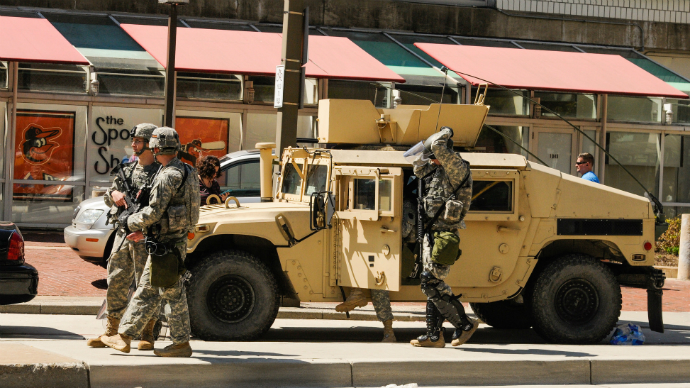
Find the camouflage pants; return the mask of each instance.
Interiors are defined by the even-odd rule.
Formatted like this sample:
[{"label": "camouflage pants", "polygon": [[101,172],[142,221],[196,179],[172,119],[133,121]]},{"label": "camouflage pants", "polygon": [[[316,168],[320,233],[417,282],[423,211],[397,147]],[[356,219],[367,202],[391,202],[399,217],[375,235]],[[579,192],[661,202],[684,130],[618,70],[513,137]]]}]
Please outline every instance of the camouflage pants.
[{"label": "camouflage pants", "polygon": [[[177,284],[169,288],[155,287],[151,286],[151,260],[148,258],[139,284],[120,325],[120,332],[133,337],[140,335],[144,327],[152,318],[157,317],[162,302],[168,302],[170,308],[164,310],[169,325],[171,338],[174,344],[180,344],[190,341],[190,322],[184,282],[181,277]],[[185,248],[181,248],[183,259],[185,254]]]},{"label": "camouflage pants", "polygon": [[388,290],[379,290],[371,289],[371,295],[372,301],[378,320],[382,322],[393,319],[393,317],[390,299],[389,292]]},{"label": "camouflage pants", "polygon": [[438,264],[431,261],[431,245],[429,241],[429,237],[425,235],[423,243],[423,270],[431,273],[435,278],[439,280],[438,284],[435,287],[442,297],[444,295],[454,296],[451,287],[443,281],[449,274],[451,266]]},{"label": "camouflage pants", "polygon": [[135,243],[125,240],[126,234],[122,229],[117,229],[112,251],[108,260],[107,273],[107,282],[108,286],[106,296],[108,315],[117,319],[121,319],[128,304],[128,297],[129,289],[133,281],[139,282],[141,276],[148,256],[143,242]]}]

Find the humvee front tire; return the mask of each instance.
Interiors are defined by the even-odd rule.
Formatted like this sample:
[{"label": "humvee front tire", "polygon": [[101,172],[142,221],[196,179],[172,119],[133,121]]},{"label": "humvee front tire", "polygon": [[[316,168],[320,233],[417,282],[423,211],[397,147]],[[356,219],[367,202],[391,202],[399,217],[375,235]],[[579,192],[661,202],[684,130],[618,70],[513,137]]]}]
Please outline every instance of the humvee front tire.
[{"label": "humvee front tire", "polygon": [[480,320],[488,325],[498,329],[528,329],[532,326],[533,322],[530,311],[524,303],[520,304],[510,300],[506,300],[489,303],[469,303],[472,309]]},{"label": "humvee front tire", "polygon": [[534,285],[532,296],[532,313],[535,331],[550,342],[569,344],[587,344],[598,343],[608,335],[618,321],[622,305],[622,299],[620,286],[611,270],[602,263],[587,255],[574,254],[562,257],[549,264],[540,274]]},{"label": "humvee front tire", "polygon": [[192,270],[192,277],[187,292],[191,329],[196,336],[204,340],[216,341],[247,340],[255,339],[269,330],[277,315],[279,306],[279,300],[276,281],[267,267],[255,257],[243,251],[220,251],[208,256]]}]

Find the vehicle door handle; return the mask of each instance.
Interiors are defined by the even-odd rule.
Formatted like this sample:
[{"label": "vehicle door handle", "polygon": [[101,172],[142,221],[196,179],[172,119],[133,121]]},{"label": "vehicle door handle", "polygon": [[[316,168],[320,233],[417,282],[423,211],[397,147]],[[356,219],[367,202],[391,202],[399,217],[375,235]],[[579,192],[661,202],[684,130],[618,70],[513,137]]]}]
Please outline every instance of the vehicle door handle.
[{"label": "vehicle door handle", "polygon": [[383,226],[383,228],[382,226],[380,230],[382,234],[383,233],[387,233],[387,232],[391,233],[395,233],[396,231],[392,229],[388,229],[387,227]]},{"label": "vehicle door handle", "polygon": [[498,226],[498,232],[513,232],[518,233],[522,230],[521,229],[517,228],[512,228],[504,226]]}]

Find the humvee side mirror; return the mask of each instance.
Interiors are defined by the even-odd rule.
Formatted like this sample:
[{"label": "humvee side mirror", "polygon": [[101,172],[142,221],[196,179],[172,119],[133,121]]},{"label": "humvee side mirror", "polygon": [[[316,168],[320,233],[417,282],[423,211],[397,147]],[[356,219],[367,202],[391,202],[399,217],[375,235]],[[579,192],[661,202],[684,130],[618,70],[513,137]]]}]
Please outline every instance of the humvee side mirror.
[{"label": "humvee side mirror", "polygon": [[335,212],[335,195],[328,191],[323,191],[321,192],[316,192],[311,194],[310,201],[310,230],[315,231],[330,228],[332,218]]}]

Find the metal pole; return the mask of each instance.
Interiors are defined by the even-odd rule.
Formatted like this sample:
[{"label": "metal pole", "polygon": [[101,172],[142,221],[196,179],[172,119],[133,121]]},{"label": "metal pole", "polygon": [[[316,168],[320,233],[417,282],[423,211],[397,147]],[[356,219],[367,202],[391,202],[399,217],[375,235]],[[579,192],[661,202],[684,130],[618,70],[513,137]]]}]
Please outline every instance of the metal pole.
[{"label": "metal pole", "polygon": [[683,280],[690,280],[690,214],[683,214],[681,221],[680,241],[679,248],[679,254],[678,273],[677,278]]},{"label": "metal pole", "polygon": [[175,64],[176,42],[177,18],[177,4],[171,4],[168,26],[168,44],[166,68],[165,101],[164,125],[170,127],[174,127],[174,113],[176,97],[176,77]]},{"label": "metal pole", "polygon": [[278,109],[276,134],[277,154],[279,158],[284,148],[291,146],[295,148],[299,106],[302,60],[303,24],[303,0],[284,0],[283,38],[281,58],[281,64],[285,66],[283,103],[283,107]]}]

